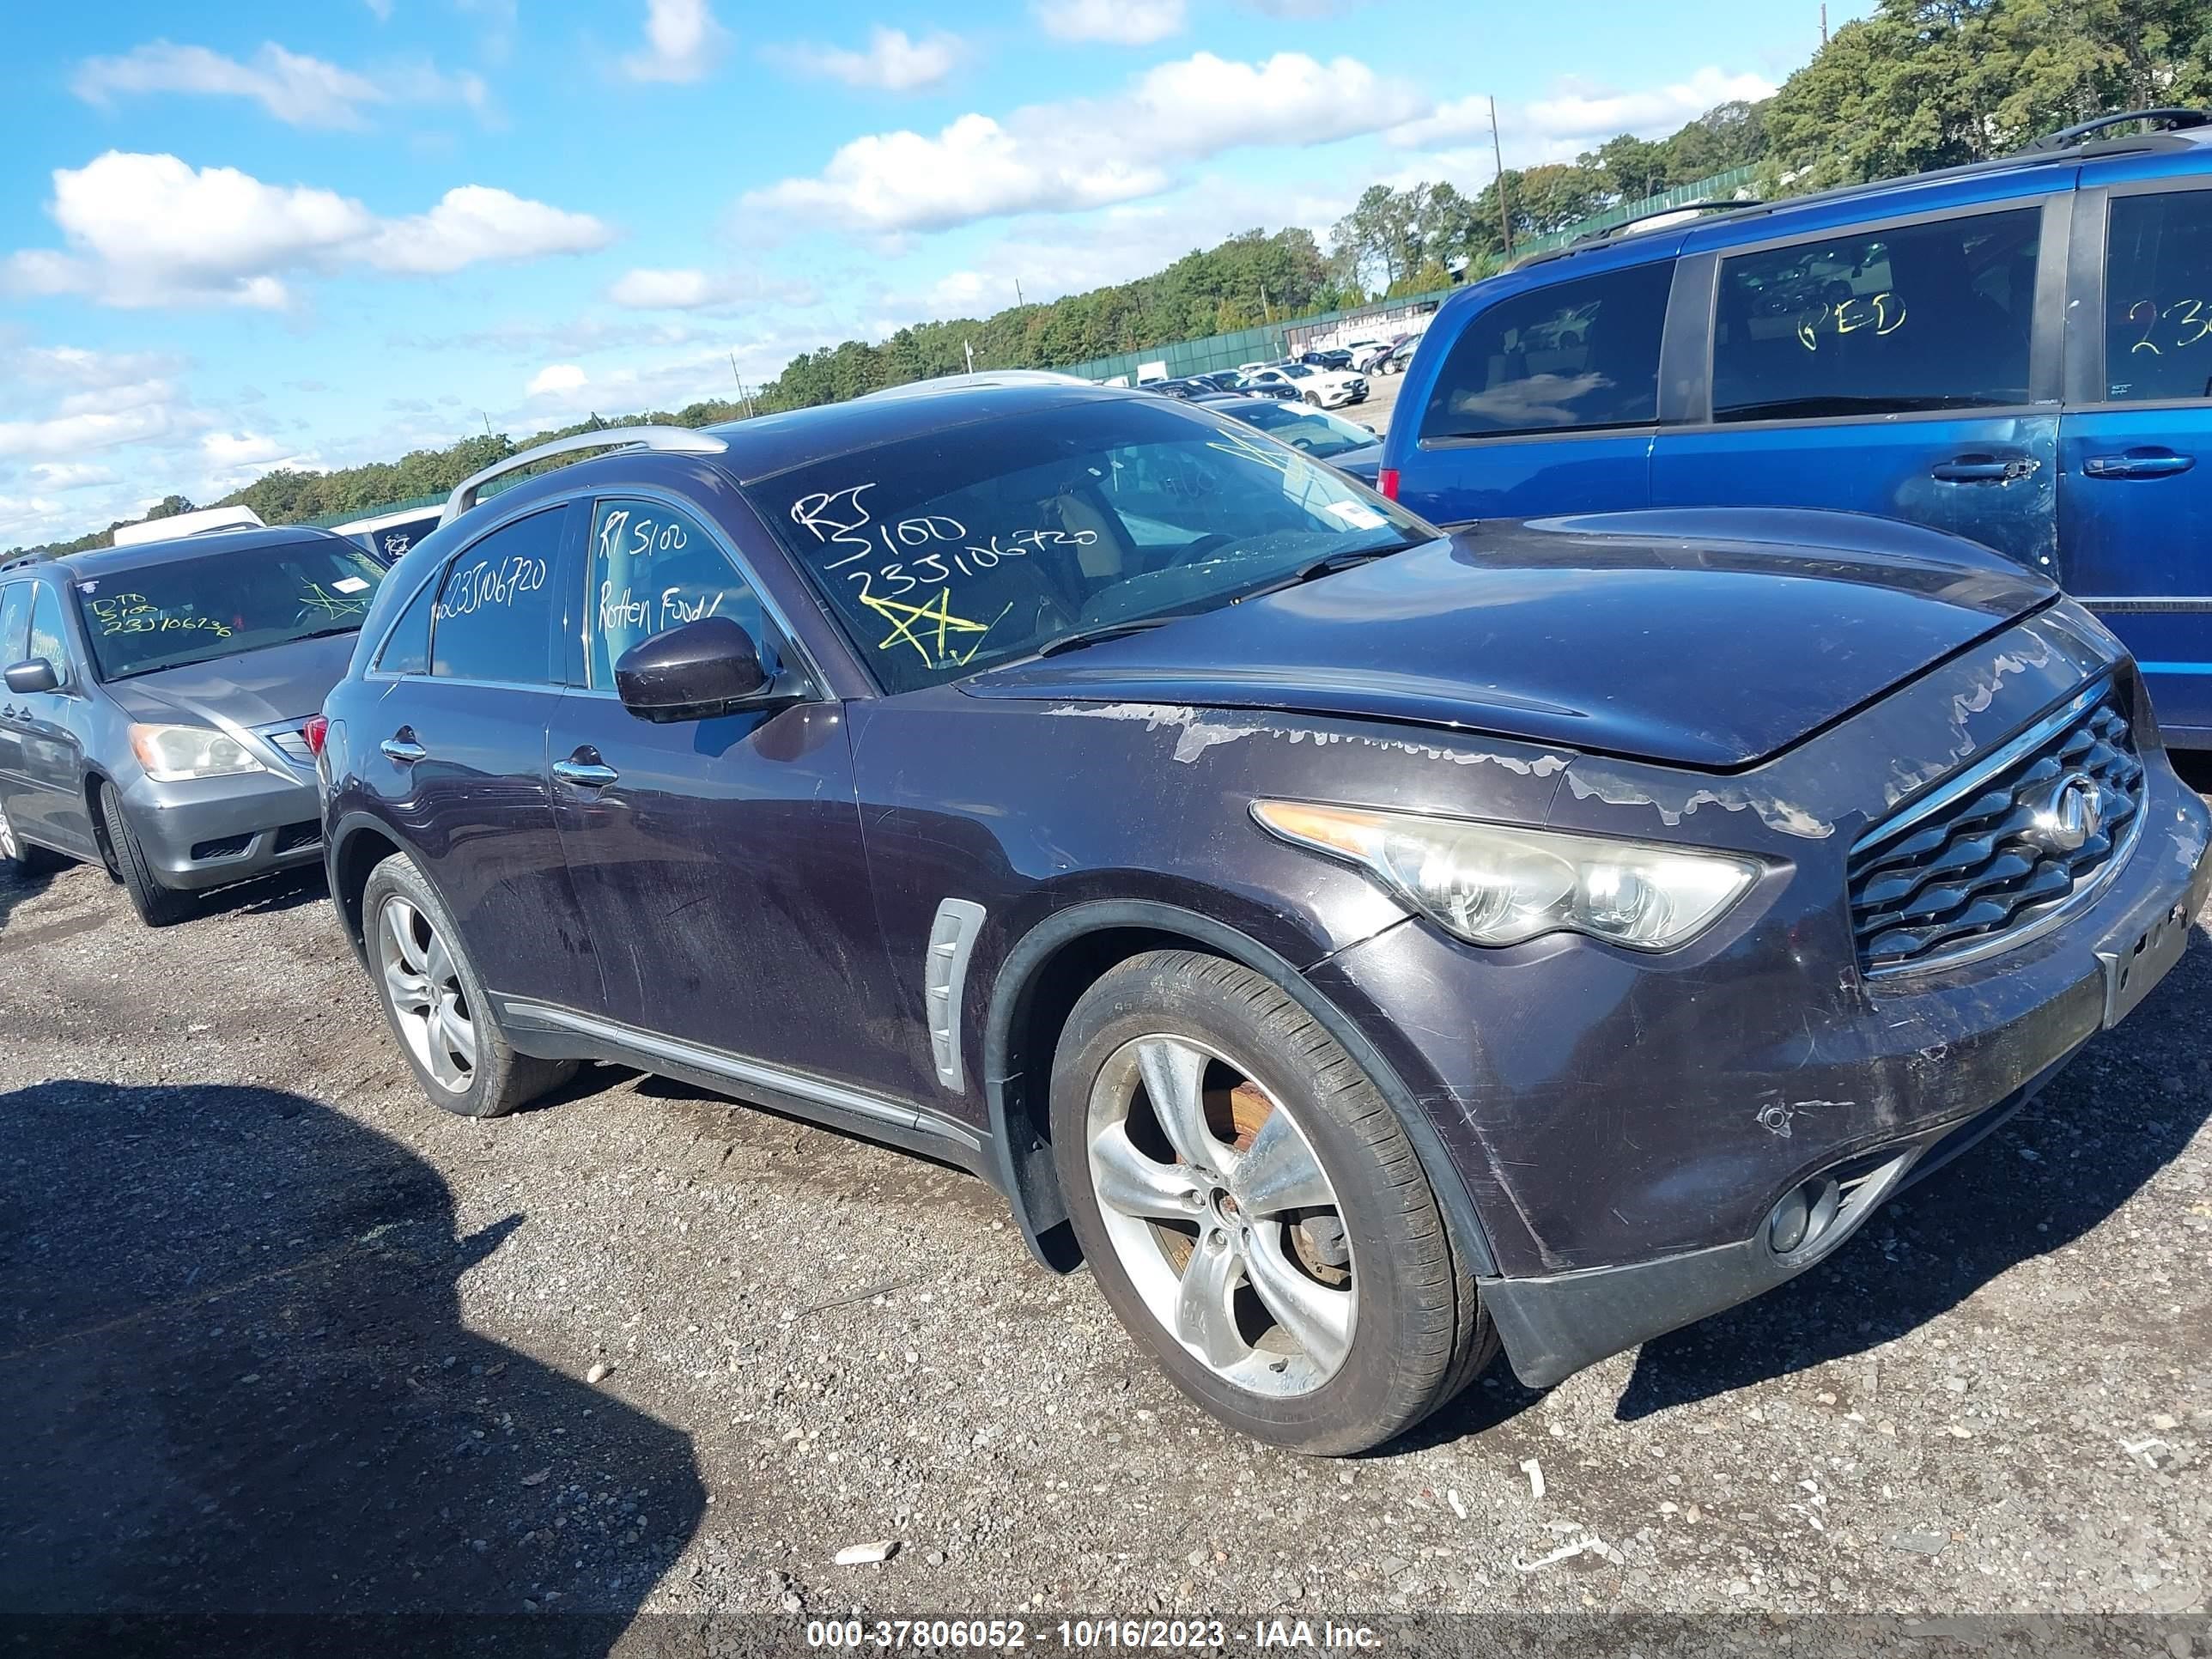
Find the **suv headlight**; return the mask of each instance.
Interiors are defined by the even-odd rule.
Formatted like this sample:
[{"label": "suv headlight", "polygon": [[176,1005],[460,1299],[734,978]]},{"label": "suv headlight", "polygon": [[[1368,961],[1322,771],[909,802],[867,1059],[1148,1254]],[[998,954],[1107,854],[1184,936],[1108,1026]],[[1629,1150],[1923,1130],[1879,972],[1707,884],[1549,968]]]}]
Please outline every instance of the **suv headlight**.
[{"label": "suv headlight", "polygon": [[230,736],[208,727],[170,725],[132,725],[130,734],[133,750],[148,776],[156,781],[167,782],[230,775],[266,770],[260,760]]},{"label": "suv headlight", "polygon": [[1503,946],[1562,929],[1638,950],[1663,951],[1682,945],[1717,921],[1752,885],[1761,866],[1750,858],[1573,833],[1528,830],[1455,819],[1287,801],[1258,800],[1250,810],[1261,826],[1284,840],[1352,862],[1449,932],[1476,945]]}]

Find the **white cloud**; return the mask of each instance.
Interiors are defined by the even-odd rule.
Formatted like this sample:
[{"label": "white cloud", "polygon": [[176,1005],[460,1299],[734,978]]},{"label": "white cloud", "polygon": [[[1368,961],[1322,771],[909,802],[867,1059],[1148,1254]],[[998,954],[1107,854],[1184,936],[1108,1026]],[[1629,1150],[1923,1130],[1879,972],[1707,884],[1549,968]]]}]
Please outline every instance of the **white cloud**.
[{"label": "white cloud", "polygon": [[380,218],[358,201],[325,189],[269,185],[233,167],[194,168],[173,155],[108,152],[78,169],[56,169],[51,211],[70,249],[16,252],[0,270],[12,287],[32,293],[78,293],[117,307],[226,303],[261,307],[282,307],[290,298],[277,272],[363,265],[396,274],[443,274],[477,262],[522,259],[604,246],[613,234],[597,220],[477,185],[455,188],[427,212],[399,219]]},{"label": "white cloud", "polygon": [[1412,122],[1426,111],[1421,94],[1347,57],[1323,64],[1302,53],[1280,53],[1255,64],[1201,53],[1146,71],[1118,98],[1018,108],[1001,121],[979,112],[963,115],[932,137],[907,130],[867,136],[843,145],[816,177],[788,179],[744,197],[745,208],[882,232],[940,228],[998,216],[1031,211],[1073,212],[1162,193],[1176,181],[1172,163],[1199,160],[1244,145],[1310,145]]},{"label": "white cloud", "polygon": [[33,465],[29,471],[36,484],[47,489],[64,491],[112,483],[116,481],[116,475],[107,468],[90,464],[64,462],[46,462]]},{"label": "white cloud", "polygon": [[958,37],[938,31],[917,42],[901,29],[876,26],[866,51],[804,44],[780,50],[775,55],[802,72],[828,76],[854,87],[894,92],[912,91],[938,84],[950,75],[966,51]]},{"label": "white cloud", "polygon": [[470,185],[450,190],[429,212],[385,222],[362,249],[364,256],[379,269],[399,274],[445,274],[472,264],[585,252],[605,246],[613,234],[597,219],[518,197],[501,189]]},{"label": "white cloud", "polygon": [[715,19],[708,0],[647,0],[646,50],[624,58],[623,69],[631,78],[641,81],[685,82],[701,80],[712,70],[727,45],[727,33]]},{"label": "white cloud", "polygon": [[1152,44],[1182,33],[1187,26],[1186,0],[1036,0],[1032,11],[1047,33],[1062,41],[1104,43],[1134,46]]},{"label": "white cloud", "polygon": [[749,271],[710,272],[695,268],[633,268],[614,282],[605,293],[609,301],[626,308],[643,310],[695,310],[715,307],[770,304],[803,306],[814,304],[820,295],[811,283],[769,279]]},{"label": "white cloud", "polygon": [[[1499,104],[1498,115],[1510,166],[1570,160],[1624,132],[1650,139],[1667,136],[1717,104],[1736,100],[1754,101],[1773,94],[1774,86],[1755,73],[1730,74],[1715,66],[1705,66],[1684,82],[1637,92],[1601,88],[1571,80],[1561,82],[1553,95],[1522,105]],[[1390,143],[1410,149],[1490,141],[1490,115],[1487,98],[1479,94],[1447,103],[1422,118],[1397,126],[1386,134]]]},{"label": "white cloud", "polygon": [[388,22],[393,13],[393,0],[365,0],[368,8],[380,23]]},{"label": "white cloud", "polygon": [[258,103],[274,118],[297,126],[350,129],[365,125],[364,108],[386,103],[431,104],[459,103],[483,115],[489,107],[489,91],[481,77],[471,73],[448,75],[427,64],[402,65],[372,76],[309,56],[295,53],[273,42],[264,44],[248,63],[204,48],[156,40],[122,56],[87,58],[72,78],[71,88],[79,98],[100,108],[111,107],[118,95],[163,93],[246,98]]},{"label": "white cloud", "polygon": [[175,436],[192,424],[185,402],[167,383],[149,382],[67,399],[51,414],[40,418],[0,421],[0,459],[66,461],[88,451]]},{"label": "white cloud", "polygon": [[526,395],[534,398],[573,392],[587,386],[589,378],[582,367],[571,363],[548,365],[532,378],[526,387]]}]

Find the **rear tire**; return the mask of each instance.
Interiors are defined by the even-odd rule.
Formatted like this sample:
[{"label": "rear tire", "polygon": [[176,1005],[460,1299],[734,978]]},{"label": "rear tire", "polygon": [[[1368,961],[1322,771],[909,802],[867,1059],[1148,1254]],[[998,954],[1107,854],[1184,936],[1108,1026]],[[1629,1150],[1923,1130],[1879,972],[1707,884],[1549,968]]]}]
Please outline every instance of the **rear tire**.
[{"label": "rear tire", "polygon": [[189,917],[195,909],[193,896],[163,886],[127,817],[119,793],[112,783],[103,782],[100,786],[101,816],[114,869],[143,922],[152,928],[171,926]]},{"label": "rear tire", "polygon": [[1416,1153],[1388,1102],[1345,1049],[1281,988],[1242,964],[1195,953],[1160,951],[1111,969],[1075,1005],[1054,1056],[1050,1105],[1054,1157],[1074,1230],[1109,1305],[1178,1387],[1230,1426],[1272,1444],[1316,1455],[1357,1454],[1403,1432],[1462,1389],[1495,1352],[1496,1336]]},{"label": "rear tire", "polygon": [[576,1073],[578,1061],[543,1060],[518,1053],[500,1027],[449,909],[410,858],[396,852],[371,871],[362,895],[362,913],[373,982],[399,1046],[425,1093],[436,1105],[459,1116],[489,1118],[505,1115],[560,1085]]}]

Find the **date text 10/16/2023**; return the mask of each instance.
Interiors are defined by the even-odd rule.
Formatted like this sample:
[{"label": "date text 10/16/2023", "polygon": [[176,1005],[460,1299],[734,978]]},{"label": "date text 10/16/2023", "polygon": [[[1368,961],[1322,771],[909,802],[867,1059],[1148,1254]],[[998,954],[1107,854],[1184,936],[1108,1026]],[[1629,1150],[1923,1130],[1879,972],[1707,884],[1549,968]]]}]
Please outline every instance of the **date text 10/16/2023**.
[{"label": "date text 10/16/2023", "polygon": [[805,1625],[805,1643],[810,1649],[894,1651],[953,1650],[1013,1651],[1032,1647],[1085,1651],[1218,1651],[1233,1646],[1264,1650],[1304,1649],[1373,1651],[1384,1645],[1384,1637],[1368,1626],[1330,1620],[1273,1619],[1233,1621],[1214,1619],[1077,1619],[1032,1624],[1025,1619],[942,1618],[815,1620]]}]

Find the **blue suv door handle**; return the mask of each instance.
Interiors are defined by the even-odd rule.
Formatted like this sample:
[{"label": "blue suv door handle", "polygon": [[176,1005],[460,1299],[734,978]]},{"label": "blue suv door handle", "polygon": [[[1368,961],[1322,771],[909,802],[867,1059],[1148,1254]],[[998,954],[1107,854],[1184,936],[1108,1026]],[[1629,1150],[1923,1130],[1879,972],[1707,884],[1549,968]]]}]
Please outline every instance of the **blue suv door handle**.
[{"label": "blue suv door handle", "polygon": [[1930,475],[1936,481],[1957,483],[2008,483],[2031,475],[2040,465],[2034,458],[2022,456],[2003,459],[1985,455],[1963,455],[1931,467]]},{"label": "blue suv door handle", "polygon": [[410,729],[403,727],[401,732],[385,740],[380,745],[382,753],[393,761],[404,764],[410,764],[426,758],[428,751],[420,743],[414,740]]},{"label": "blue suv door handle", "polygon": [[2120,453],[2091,456],[2084,459],[2082,470],[2086,476],[2099,478],[2145,478],[2167,477],[2185,472],[2194,466],[2194,457],[2160,449],[2138,449]]},{"label": "blue suv door handle", "polygon": [[602,763],[595,749],[579,749],[572,757],[554,763],[551,769],[555,776],[565,782],[582,787],[602,788],[618,781],[619,774],[617,769]]}]

